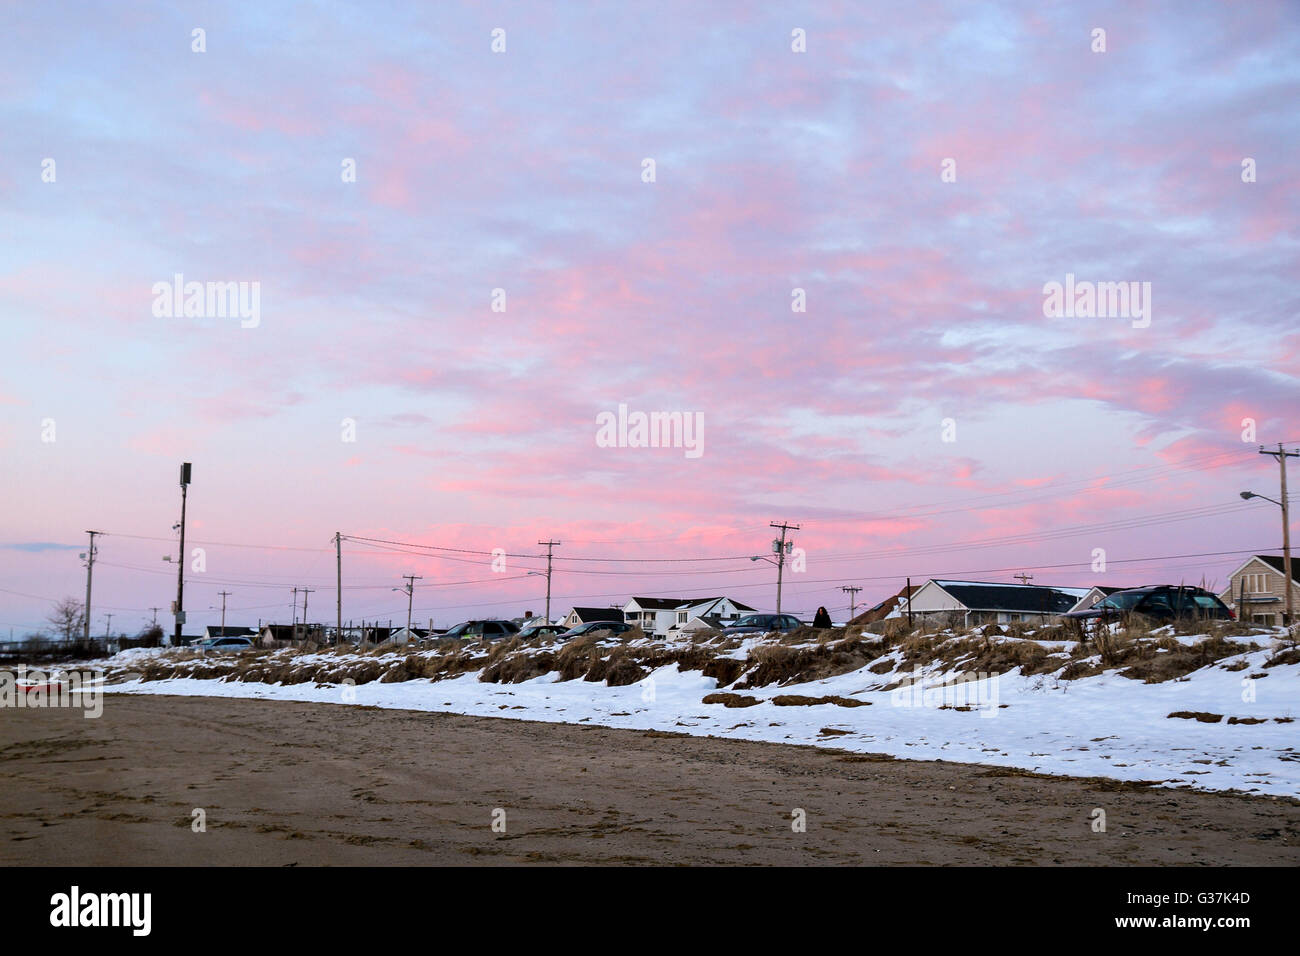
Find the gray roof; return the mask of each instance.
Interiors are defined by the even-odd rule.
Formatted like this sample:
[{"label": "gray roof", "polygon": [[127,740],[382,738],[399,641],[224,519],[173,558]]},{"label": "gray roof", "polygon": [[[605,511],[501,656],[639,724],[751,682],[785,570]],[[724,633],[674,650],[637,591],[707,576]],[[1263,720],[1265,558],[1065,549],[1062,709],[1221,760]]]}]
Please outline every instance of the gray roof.
[{"label": "gray roof", "polygon": [[952,581],[935,581],[937,585],[970,610],[1057,614],[1068,612],[1085,593],[1087,589],[1058,589],[1044,586]]},{"label": "gray roof", "polygon": [[595,621],[624,621],[623,611],[619,608],[611,607],[580,607],[574,606],[571,613],[576,613],[579,619],[584,623]]}]

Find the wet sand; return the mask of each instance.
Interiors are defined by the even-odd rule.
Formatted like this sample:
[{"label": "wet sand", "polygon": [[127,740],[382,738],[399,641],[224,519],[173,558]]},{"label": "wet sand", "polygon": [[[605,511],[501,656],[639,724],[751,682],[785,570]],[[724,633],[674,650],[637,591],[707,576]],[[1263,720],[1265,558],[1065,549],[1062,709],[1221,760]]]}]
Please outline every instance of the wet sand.
[{"label": "wet sand", "polygon": [[[1045,777],[983,766],[855,756],[820,748],[667,735],[662,733],[320,704],[211,698],[110,695],[99,720],[68,710],[6,710],[0,713],[0,860],[4,865],[380,865],[475,864],[970,865],[1300,865],[1300,803],[1289,800],[1138,787],[1107,780]],[[1092,831],[1093,808],[1106,811],[1106,833]],[[791,828],[795,808],[805,811],[806,832]],[[204,810],[207,832],[193,832],[195,809]],[[504,811],[505,833],[492,829],[497,810]]]}]

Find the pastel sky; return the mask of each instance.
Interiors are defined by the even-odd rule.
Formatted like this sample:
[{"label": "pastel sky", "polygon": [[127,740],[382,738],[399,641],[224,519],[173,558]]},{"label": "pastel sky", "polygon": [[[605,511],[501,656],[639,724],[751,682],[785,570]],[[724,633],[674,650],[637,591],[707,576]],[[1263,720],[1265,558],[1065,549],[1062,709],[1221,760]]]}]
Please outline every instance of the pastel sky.
[{"label": "pastel sky", "polygon": [[[187,576],[188,633],[216,620],[220,590],[230,591],[228,624],[290,619],[291,586],[311,587],[309,617],[334,620],[334,533],[464,550],[421,556],[344,542],[344,619],[404,619],[401,574],[419,574],[414,616],[439,623],[543,608],[538,539],[559,538],[552,610],[651,596],[728,594],[762,609],[775,606],[774,568],[748,558],[768,552],[772,520],[798,522],[808,570],[786,576],[785,609],[847,608],[841,585],[861,585],[860,605],[896,592],[906,576],[1006,581],[1026,570],[1041,584],[1223,583],[1246,551],[1280,547],[1278,508],[1237,492],[1278,495],[1277,466],[1257,445],[1300,441],[1300,5],[1285,3],[921,3],[191,4],[8,4],[0,37],[0,440],[6,505],[0,512],[0,637],[41,627],[54,599],[84,594],[85,530],[102,529],[92,628],[135,631],[153,615],[170,631],[178,463],[193,461],[187,546],[205,548],[207,570]],[[187,280],[259,282],[260,321],[155,316],[153,286],[180,272]],[[702,415],[704,451],[597,446],[596,417],[619,407]],[[1081,280],[1150,282],[1151,318],[1044,316],[1045,283]],[[1090,570],[1095,548],[1107,552],[1106,573]],[[490,549],[516,554],[494,573]]]}]

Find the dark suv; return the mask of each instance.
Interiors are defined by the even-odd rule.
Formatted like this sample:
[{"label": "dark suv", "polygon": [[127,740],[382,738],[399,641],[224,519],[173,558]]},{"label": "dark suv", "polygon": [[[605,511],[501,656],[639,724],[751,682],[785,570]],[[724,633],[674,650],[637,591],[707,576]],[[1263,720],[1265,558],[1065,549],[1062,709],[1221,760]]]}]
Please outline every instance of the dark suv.
[{"label": "dark suv", "polygon": [[798,628],[803,625],[798,619],[791,615],[761,614],[752,614],[741,618],[733,625],[727,627],[722,630],[723,635],[741,635],[762,634],[772,632],[788,632]]},{"label": "dark suv", "polygon": [[1160,621],[1188,618],[1235,620],[1235,614],[1214,594],[1200,587],[1164,585],[1142,587],[1118,591],[1106,597],[1088,609],[1067,613],[1064,617],[1070,620],[1088,621],[1099,619],[1116,619],[1133,612]]},{"label": "dark suv", "polygon": [[442,637],[464,640],[471,640],[481,638],[489,640],[510,637],[517,633],[519,629],[517,625],[507,620],[471,620],[458,625],[447,631]]},{"label": "dark suv", "polygon": [[559,640],[566,640],[585,635],[606,632],[612,635],[623,634],[632,630],[632,625],[623,622],[609,621],[594,621],[580,624],[559,635]]}]

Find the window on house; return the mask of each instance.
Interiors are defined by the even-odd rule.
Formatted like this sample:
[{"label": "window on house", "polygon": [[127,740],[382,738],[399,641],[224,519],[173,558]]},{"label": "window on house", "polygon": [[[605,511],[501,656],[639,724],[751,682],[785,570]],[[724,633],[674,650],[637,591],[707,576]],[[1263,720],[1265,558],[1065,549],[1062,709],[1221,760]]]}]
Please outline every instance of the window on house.
[{"label": "window on house", "polygon": [[1264,573],[1251,573],[1243,575],[1243,579],[1245,590],[1247,594],[1255,594],[1268,593],[1269,587],[1268,576]]}]

